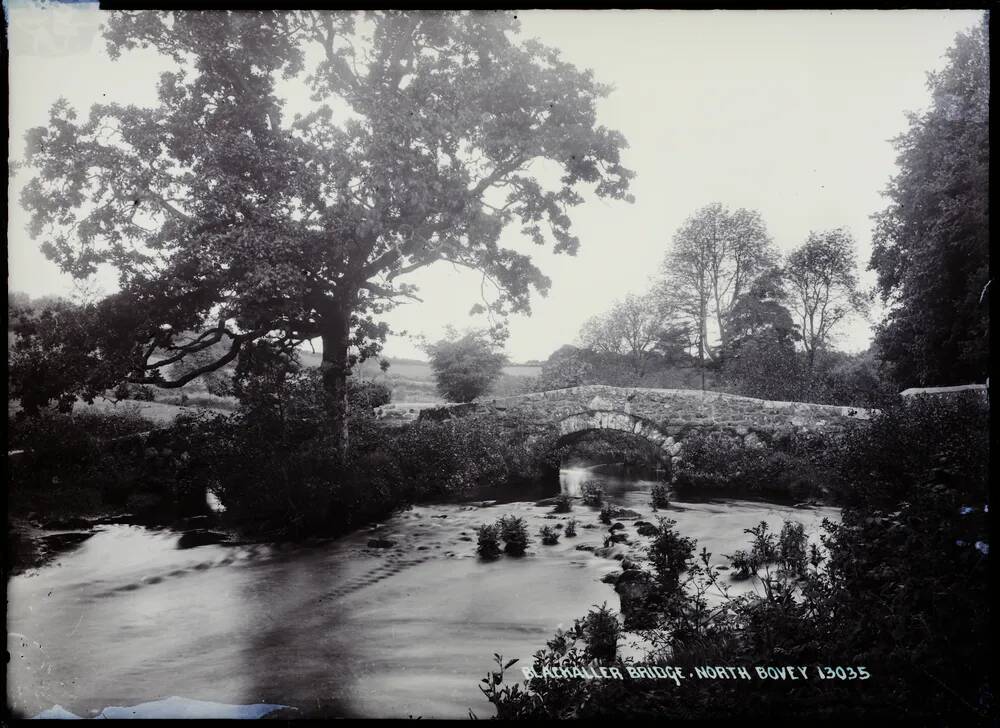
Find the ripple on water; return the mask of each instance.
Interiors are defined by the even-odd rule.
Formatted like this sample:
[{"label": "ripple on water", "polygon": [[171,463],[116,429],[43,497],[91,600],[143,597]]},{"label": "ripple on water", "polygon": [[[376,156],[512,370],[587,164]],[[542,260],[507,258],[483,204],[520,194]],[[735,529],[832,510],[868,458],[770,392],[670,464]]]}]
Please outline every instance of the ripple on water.
[{"label": "ripple on water", "polygon": [[[79,715],[111,704],[136,705],[168,695],[185,695],[226,704],[340,705],[355,715],[465,718],[470,707],[481,717],[492,713],[477,685],[491,667],[493,652],[527,661],[560,628],[567,628],[596,603],[618,608],[617,594],[600,579],[621,564],[577,549],[579,545],[601,548],[606,527],[598,522],[598,510],[575,505],[571,513],[549,518],[551,507],[534,507],[534,500],[480,505],[455,504],[418,507],[338,540],[302,548],[208,545],[182,551],[175,549],[177,534],[131,526],[103,528],[62,559],[62,567],[45,567],[32,578],[15,577],[10,581],[9,629],[24,637],[10,642],[9,699],[17,710],[31,716],[58,704]],[[656,514],[649,508],[648,483],[616,484],[614,502],[639,512],[641,519],[654,522],[657,514],[674,518],[681,533],[697,538],[719,565],[727,564],[724,554],[747,546],[744,530],[764,519],[777,528],[784,517],[802,521],[814,535],[823,516],[837,518],[835,509],[804,509],[747,501],[678,504]],[[484,562],[476,556],[475,529],[509,512],[526,518],[533,541],[528,556]],[[537,541],[538,527],[573,517],[579,522],[579,535],[545,547]],[[648,540],[635,534],[633,521],[625,523],[633,559]],[[373,536],[397,541],[394,549],[368,549],[366,544]]]}]

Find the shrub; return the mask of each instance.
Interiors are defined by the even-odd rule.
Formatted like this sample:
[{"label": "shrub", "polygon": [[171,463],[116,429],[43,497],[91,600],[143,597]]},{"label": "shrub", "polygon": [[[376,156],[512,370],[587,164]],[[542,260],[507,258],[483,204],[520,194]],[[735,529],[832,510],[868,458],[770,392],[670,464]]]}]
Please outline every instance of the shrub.
[{"label": "shrub", "polygon": [[789,573],[797,576],[805,573],[808,558],[807,553],[808,538],[806,536],[803,524],[799,522],[784,521],[781,531],[778,536],[778,561]]},{"label": "shrub", "polygon": [[604,500],[605,494],[604,486],[599,481],[589,480],[582,483],[582,499],[585,504],[591,506],[600,506]]},{"label": "shrub", "polygon": [[715,431],[707,433],[694,433],[685,438],[682,446],[681,461],[676,471],[674,484],[678,489],[691,488],[705,488],[744,493],[763,493],[801,498],[822,494],[829,479],[827,454],[831,439],[817,434],[788,433],[774,436],[766,446],[752,446],[738,436],[722,432]]},{"label": "shrub", "polygon": [[669,487],[665,484],[657,483],[652,486],[651,493],[651,506],[654,511],[662,508],[665,509],[669,507]]},{"label": "shrub", "polygon": [[668,595],[674,594],[679,590],[681,574],[691,566],[695,547],[695,540],[681,536],[675,531],[676,520],[659,518],[660,533],[654,537],[648,548],[648,556],[663,592]]},{"label": "shrub", "polygon": [[989,405],[974,393],[947,397],[918,396],[905,400],[901,397],[874,415],[867,424],[859,424],[829,448],[825,462],[833,475],[833,491],[844,504],[872,509],[890,507],[905,497],[915,483],[925,479],[932,473],[946,469],[964,480],[960,487],[970,496],[985,499],[988,490],[989,448]]},{"label": "shrub", "polygon": [[368,380],[358,381],[350,379],[348,383],[348,391],[349,405],[352,410],[361,410],[370,411],[376,408],[391,403],[392,390],[386,383]]},{"label": "shrub", "polygon": [[555,499],[553,513],[569,513],[572,509],[572,498],[566,494],[560,494]]},{"label": "shrub", "polygon": [[154,388],[144,385],[137,385],[132,391],[132,399],[139,401],[147,401],[151,402],[156,400]]},{"label": "shrub", "polygon": [[587,645],[587,651],[590,657],[599,661],[609,663],[614,661],[617,653],[617,646],[622,630],[615,613],[608,609],[606,603],[591,610],[581,622],[582,633]]},{"label": "shrub", "polygon": [[207,392],[213,396],[224,397],[230,397],[234,396],[234,391],[232,379],[232,372],[224,367],[223,369],[201,376]]},{"label": "shrub", "polygon": [[498,523],[501,533],[501,537],[504,542],[504,551],[509,554],[515,556],[524,554],[529,541],[528,533],[525,521],[519,517],[508,515],[502,517]]},{"label": "shrub", "polygon": [[751,553],[744,550],[738,550],[730,555],[726,555],[735,571],[731,576],[737,580],[745,580],[756,574],[759,566]]},{"label": "shrub", "polygon": [[477,551],[480,557],[487,560],[494,559],[499,556],[501,552],[499,540],[500,540],[500,527],[496,524],[484,524],[479,526],[477,533],[478,538]]},{"label": "shrub", "polygon": [[772,533],[766,521],[762,521],[756,526],[743,531],[753,537],[750,551],[739,550],[727,556],[736,572],[732,576],[736,579],[744,579],[759,575],[759,571],[768,564],[779,563],[788,575],[793,576],[804,572],[807,539],[802,524],[785,521],[779,534]]},{"label": "shrub", "polygon": [[545,525],[540,528],[539,535],[544,545],[555,545],[559,539],[559,531],[549,525]]},{"label": "shrub", "polygon": [[471,332],[457,339],[452,331],[451,339],[444,339],[428,346],[427,350],[439,393],[451,402],[469,402],[487,391],[488,387],[500,376],[508,358],[496,349],[483,332]]},{"label": "shrub", "polygon": [[517,419],[499,423],[494,418],[471,416],[444,422],[422,421],[393,428],[385,427],[364,410],[355,410],[349,421],[350,448],[348,462],[343,466],[337,461],[337,434],[330,431],[324,393],[313,376],[291,375],[278,386],[279,397],[264,388],[245,387],[239,410],[231,417],[207,428],[195,444],[207,478],[236,523],[250,532],[284,537],[312,533],[336,534],[372,518],[381,518],[394,508],[424,499],[450,497],[476,485],[499,485],[515,479],[535,477],[541,467],[539,453],[546,453],[547,441],[529,443]]},{"label": "shrub", "polygon": [[577,521],[574,519],[569,519],[566,523],[564,533],[566,537],[575,537],[576,533]]}]

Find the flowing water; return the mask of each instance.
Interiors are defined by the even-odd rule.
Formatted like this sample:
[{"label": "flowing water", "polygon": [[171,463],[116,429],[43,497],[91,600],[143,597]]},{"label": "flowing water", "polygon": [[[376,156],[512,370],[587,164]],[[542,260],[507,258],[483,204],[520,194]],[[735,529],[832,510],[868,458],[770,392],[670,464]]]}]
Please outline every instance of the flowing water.
[{"label": "flowing water", "polygon": [[[572,514],[551,514],[551,507],[533,505],[536,499],[555,493],[504,491],[506,502],[468,502],[418,506],[339,540],[291,547],[210,545],[179,550],[177,533],[122,525],[104,526],[73,551],[35,571],[12,578],[8,584],[8,705],[20,715],[33,716],[55,707],[79,716],[94,716],[110,706],[154,705],[162,714],[257,715],[277,706],[291,706],[301,715],[465,718],[471,710],[481,717],[493,715],[477,684],[493,666],[493,653],[525,662],[560,628],[567,628],[593,605],[619,606],[617,594],[600,577],[621,567],[617,561],[575,548],[582,543],[601,548],[606,531],[595,510],[576,501]],[[560,488],[577,496],[584,478],[603,481],[612,503],[638,511],[648,521],[659,515],[675,519],[679,531],[713,553],[713,563],[728,564],[723,555],[748,545],[743,529],[765,520],[778,529],[783,519],[802,521],[815,540],[821,519],[839,517],[834,508],[804,508],[747,500],[678,502],[654,515],[649,506],[650,482],[564,469]],[[510,513],[526,517],[533,539],[526,556],[485,563],[476,558],[475,528]],[[563,523],[571,516],[579,521],[578,535],[544,547],[535,534],[541,525]],[[639,548],[646,542],[626,520],[629,539]],[[368,547],[372,537],[395,542],[391,548]],[[749,582],[733,582],[736,590],[754,588]],[[157,714],[150,707],[124,713]]]}]

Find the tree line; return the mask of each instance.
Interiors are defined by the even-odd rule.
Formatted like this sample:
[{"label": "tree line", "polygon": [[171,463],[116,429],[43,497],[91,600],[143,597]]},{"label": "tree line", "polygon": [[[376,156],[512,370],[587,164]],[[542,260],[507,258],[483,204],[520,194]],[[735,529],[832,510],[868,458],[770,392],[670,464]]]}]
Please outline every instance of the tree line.
[{"label": "tree line", "polygon": [[685,368],[695,370],[703,388],[709,376],[712,388],[730,386],[747,395],[785,398],[816,396],[814,382],[837,356],[834,348],[838,326],[853,316],[867,316],[870,301],[859,285],[855,242],[846,228],[810,233],[804,242],[782,259],[759,212],[742,208],[732,210],[717,201],[696,211],[676,230],[651,289],[642,295],[629,294],[615,302],[609,310],[584,322],[578,337],[580,348],[563,348],[549,361],[543,383],[557,386],[606,379],[608,383],[655,386],[664,384],[663,372]]}]

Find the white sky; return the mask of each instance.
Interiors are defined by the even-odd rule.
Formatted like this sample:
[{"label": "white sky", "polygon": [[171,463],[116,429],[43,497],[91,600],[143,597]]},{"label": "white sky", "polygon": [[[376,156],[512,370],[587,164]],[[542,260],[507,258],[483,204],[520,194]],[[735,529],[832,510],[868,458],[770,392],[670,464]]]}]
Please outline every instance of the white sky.
[{"label": "white sky", "polygon": [[[956,33],[978,23],[981,11],[929,10],[853,11],[557,11],[519,12],[525,35],[562,49],[565,60],[594,69],[597,79],[616,88],[600,109],[600,123],[621,131],[630,144],[623,161],[638,173],[633,185],[636,204],[603,201],[592,196],[571,214],[582,245],[576,257],[556,256],[531,245],[539,266],[554,282],[547,298],[535,298],[532,316],[511,318],[508,352],[514,360],[543,359],[562,344],[572,342],[584,320],[607,309],[613,299],[646,290],[676,228],[696,209],[713,201],[760,210],[778,247],[785,252],[801,243],[810,231],[845,226],[855,235],[862,269],[871,253],[871,214],[886,205],[880,194],[896,169],[890,139],[906,129],[905,111],[924,109],[929,102],[924,73],[941,67]],[[45,122],[50,104],[63,95],[83,114],[95,101],[153,104],[158,73],[168,67],[158,55],[135,52],[112,64],[99,34],[100,12],[92,5],[33,7],[17,0],[10,8],[10,144],[12,160],[22,159],[24,131]],[[411,275],[425,302],[403,305],[386,316],[393,329],[437,338],[448,323],[460,328],[486,322],[467,313],[480,296],[480,276],[442,264]],[[16,201],[29,175],[21,170],[9,177],[9,288],[35,295],[69,293],[73,284],[43,256],[24,230],[27,218]],[[869,323],[860,320],[845,328],[838,344],[849,351],[868,347]],[[390,336],[387,355],[424,358],[412,337]],[[861,273],[866,286],[875,282],[872,273]],[[113,277],[102,283],[105,292],[113,289]]]}]

